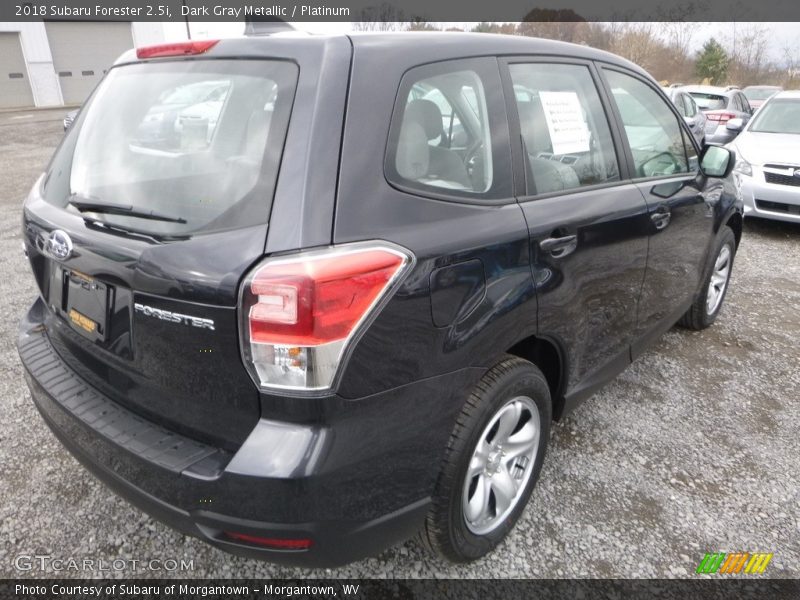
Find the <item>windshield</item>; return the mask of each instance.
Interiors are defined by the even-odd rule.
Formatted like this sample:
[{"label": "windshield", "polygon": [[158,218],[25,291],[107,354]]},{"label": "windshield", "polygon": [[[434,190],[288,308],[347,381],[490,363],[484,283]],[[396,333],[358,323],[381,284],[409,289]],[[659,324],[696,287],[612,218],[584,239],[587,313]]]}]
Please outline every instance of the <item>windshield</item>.
[{"label": "windshield", "polygon": [[694,99],[696,103],[701,110],[717,110],[726,108],[727,100],[725,96],[699,92],[689,92],[690,96]]},{"label": "windshield", "polygon": [[745,88],[743,91],[748,100],[753,101],[753,100],[758,101],[766,100],[776,93],[780,91],[780,88],[774,87],[762,87],[758,88]]},{"label": "windshield", "polygon": [[[46,201],[80,213],[94,223],[163,236],[182,236],[201,231],[213,231],[266,222],[295,89],[298,68],[290,62],[243,60],[184,60],[120,66],[111,70],[67,135],[47,172],[43,192]],[[102,210],[108,205],[118,210]]]},{"label": "windshield", "polygon": [[749,129],[750,132],[765,133],[800,134],[800,99],[775,99],[764,105],[757,113]]}]

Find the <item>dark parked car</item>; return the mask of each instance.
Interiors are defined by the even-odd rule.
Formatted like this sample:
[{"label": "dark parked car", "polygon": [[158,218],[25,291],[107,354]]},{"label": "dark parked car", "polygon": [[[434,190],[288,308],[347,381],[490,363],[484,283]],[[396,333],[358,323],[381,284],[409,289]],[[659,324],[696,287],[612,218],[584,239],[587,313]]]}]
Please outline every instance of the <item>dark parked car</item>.
[{"label": "dark parked car", "polygon": [[672,101],[678,111],[683,117],[701,148],[705,145],[706,137],[706,130],[707,118],[704,112],[700,110],[692,96],[681,90],[671,86],[663,89],[665,93]]},{"label": "dark parked car", "polygon": [[768,99],[777,93],[783,91],[783,88],[779,86],[762,86],[757,85],[753,86],[747,86],[742,91],[747,98],[750,105],[753,110],[754,111],[761,107]]},{"label": "dark parked car", "polygon": [[687,86],[681,89],[690,95],[705,114],[707,120],[705,133],[707,142],[715,144],[727,144],[735,138],[739,131],[727,127],[727,122],[732,119],[741,119],[745,125],[752,116],[753,111],[746,96],[739,88],[732,86],[726,88],[710,86]]},{"label": "dark parked car", "polygon": [[[144,511],[229,552],[303,565],[334,565],[365,557],[420,531],[425,542],[453,561],[473,560],[488,553],[509,533],[528,502],[544,460],[551,426],[624,368],[676,322],[701,330],[718,318],[742,229],[742,205],[730,175],[736,157],[724,147],[700,149],[676,109],[648,74],[621,58],[585,47],[523,37],[411,33],[236,39],[144,48],[121,57],[89,100],[24,204],[23,234],[39,294],[21,324],[18,347],[35,404],[57,437],[89,470]],[[226,96],[183,123],[172,140],[143,141],[139,126],[172,91],[204,82],[225,82]]]}]

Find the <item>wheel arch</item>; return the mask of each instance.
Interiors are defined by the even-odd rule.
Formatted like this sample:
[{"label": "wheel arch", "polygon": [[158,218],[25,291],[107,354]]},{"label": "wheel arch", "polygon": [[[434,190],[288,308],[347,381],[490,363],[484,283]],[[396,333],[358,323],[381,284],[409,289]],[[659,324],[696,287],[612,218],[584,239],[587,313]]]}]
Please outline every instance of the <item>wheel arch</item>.
[{"label": "wheel arch", "polygon": [[743,228],[743,218],[741,213],[735,210],[729,217],[725,223],[725,225],[731,228],[734,233],[736,244],[736,248],[738,249],[741,240]]},{"label": "wheel arch", "polygon": [[532,335],[517,342],[507,350],[507,354],[513,355],[533,363],[541,370],[547,381],[550,390],[553,413],[553,419],[558,420],[562,415],[564,408],[565,363],[562,352],[557,345],[550,340]]}]

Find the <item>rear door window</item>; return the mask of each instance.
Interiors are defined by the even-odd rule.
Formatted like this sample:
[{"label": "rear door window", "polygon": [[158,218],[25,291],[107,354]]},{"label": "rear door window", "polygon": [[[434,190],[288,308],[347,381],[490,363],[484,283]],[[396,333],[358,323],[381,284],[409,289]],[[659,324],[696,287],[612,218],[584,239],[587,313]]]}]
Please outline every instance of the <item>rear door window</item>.
[{"label": "rear door window", "polygon": [[510,63],[509,68],[514,88],[521,133],[527,156],[532,188],[529,193],[543,194],[620,180],[618,162],[608,122],[596,87],[589,68],[584,65],[539,63]]},{"label": "rear door window", "polygon": [[181,236],[200,231],[215,231],[266,222],[296,86],[297,66],[289,62],[242,60],[194,60],[125,65],[111,70],[69,132],[46,177],[45,200],[81,214],[98,225],[160,236]]},{"label": "rear door window", "polygon": [[385,166],[387,180],[401,187],[412,188],[438,196],[452,196],[466,198],[507,198],[511,196],[510,159],[508,145],[500,142],[507,133],[497,62],[493,60],[474,59],[442,62],[415,68],[406,73],[401,83],[390,129]]}]

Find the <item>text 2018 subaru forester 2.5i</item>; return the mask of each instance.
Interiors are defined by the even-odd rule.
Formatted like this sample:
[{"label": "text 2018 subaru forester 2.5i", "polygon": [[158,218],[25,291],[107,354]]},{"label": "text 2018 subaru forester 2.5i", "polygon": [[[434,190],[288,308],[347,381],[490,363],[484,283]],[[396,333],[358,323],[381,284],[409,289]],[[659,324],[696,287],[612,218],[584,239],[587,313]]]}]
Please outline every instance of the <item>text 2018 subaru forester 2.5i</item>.
[{"label": "text 2018 subaru forester 2.5i", "polygon": [[24,205],[24,243],[40,293],[20,326],[19,349],[35,404],[57,437],[87,468],[130,501],[161,520],[228,551],[292,564],[334,565],[370,555],[419,531],[424,541],[453,561],[474,560],[495,548],[523,512],[543,464],[551,424],[621,370],[678,320],[695,330],[709,326],[720,312],[742,228],[742,205],[729,175],[736,158],[724,147],[699,148],[674,107],[647,73],[625,60],[585,47],[517,37],[428,33],[257,37],[143,48],[121,57],[83,108]]}]

